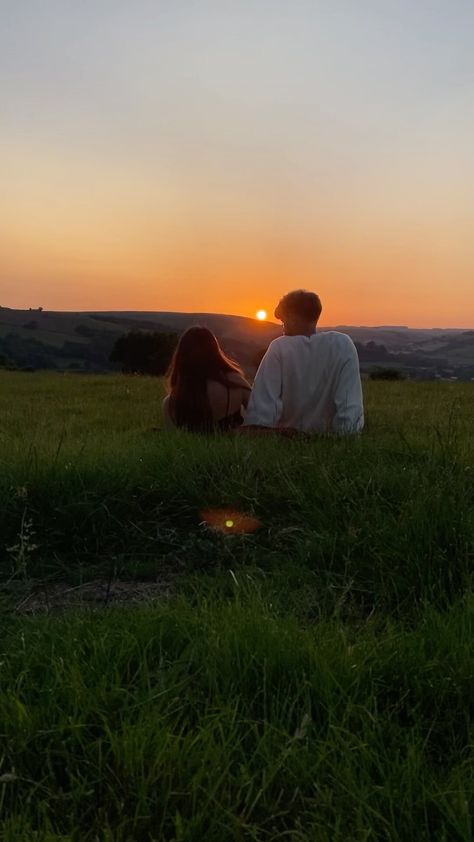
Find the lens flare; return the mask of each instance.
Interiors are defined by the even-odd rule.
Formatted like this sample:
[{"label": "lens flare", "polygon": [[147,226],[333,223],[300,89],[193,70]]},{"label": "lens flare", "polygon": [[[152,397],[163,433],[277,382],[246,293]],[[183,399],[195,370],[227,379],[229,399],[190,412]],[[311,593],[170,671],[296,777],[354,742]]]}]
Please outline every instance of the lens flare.
[{"label": "lens flare", "polygon": [[214,530],[227,534],[249,534],[254,532],[261,526],[261,522],[251,515],[234,510],[219,508],[214,508],[200,512],[200,523]]}]

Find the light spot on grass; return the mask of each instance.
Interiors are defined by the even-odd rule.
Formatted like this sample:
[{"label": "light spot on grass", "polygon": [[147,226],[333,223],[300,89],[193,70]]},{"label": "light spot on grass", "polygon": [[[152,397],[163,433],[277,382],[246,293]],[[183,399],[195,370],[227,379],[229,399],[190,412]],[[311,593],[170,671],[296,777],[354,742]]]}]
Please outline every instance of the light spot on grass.
[{"label": "light spot on grass", "polygon": [[220,508],[212,508],[200,513],[201,523],[212,529],[228,534],[230,530],[234,534],[247,534],[255,532],[261,526],[261,522],[251,515],[239,511]]}]

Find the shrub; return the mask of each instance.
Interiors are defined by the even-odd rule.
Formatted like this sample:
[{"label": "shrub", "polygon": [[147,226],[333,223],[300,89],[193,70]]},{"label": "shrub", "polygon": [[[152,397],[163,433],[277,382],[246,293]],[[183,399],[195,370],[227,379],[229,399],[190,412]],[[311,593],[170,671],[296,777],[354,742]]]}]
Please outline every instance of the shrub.
[{"label": "shrub", "polygon": [[110,355],[110,362],[121,363],[122,373],[135,373],[159,376],[164,374],[167,370],[178,341],[177,333],[163,333],[152,331],[133,330],[117,339]]},{"label": "shrub", "polygon": [[376,380],[387,380],[398,381],[406,379],[405,375],[402,371],[398,369],[388,368],[377,368],[370,372],[369,379]]}]

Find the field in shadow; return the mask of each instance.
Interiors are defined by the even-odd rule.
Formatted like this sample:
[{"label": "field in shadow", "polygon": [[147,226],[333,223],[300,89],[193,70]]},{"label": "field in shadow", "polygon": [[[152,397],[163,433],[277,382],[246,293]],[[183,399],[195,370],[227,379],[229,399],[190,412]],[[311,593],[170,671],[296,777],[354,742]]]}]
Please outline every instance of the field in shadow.
[{"label": "field in shadow", "polygon": [[[3,373],[0,379],[2,654],[0,805],[4,840],[51,842],[70,840],[294,840],[471,840],[474,766],[472,733],[474,504],[474,395],[470,384],[366,383],[367,426],[360,438],[281,439],[275,436],[202,438],[161,429],[162,382],[147,378]],[[248,533],[236,527],[251,522],[259,527]]]}]

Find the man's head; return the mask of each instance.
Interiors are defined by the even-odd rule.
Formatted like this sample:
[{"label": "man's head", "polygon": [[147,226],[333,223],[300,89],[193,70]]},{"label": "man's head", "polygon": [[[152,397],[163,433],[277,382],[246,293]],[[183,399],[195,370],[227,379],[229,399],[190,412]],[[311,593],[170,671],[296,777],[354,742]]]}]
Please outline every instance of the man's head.
[{"label": "man's head", "polygon": [[276,308],[274,314],[277,319],[283,322],[284,331],[285,335],[311,335],[315,330],[316,325],[322,310],[322,306],[319,297],[314,293],[303,290],[296,290],[287,294],[281,299]]}]

